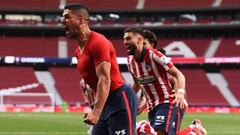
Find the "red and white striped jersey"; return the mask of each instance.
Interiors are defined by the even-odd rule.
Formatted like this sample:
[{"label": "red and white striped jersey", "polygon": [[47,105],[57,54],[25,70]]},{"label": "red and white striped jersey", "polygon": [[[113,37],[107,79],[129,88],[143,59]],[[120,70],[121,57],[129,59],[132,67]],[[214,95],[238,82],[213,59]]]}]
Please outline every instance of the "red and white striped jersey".
[{"label": "red and white striped jersey", "polygon": [[85,79],[81,79],[80,84],[80,86],[83,92],[85,99],[89,106],[90,106],[94,105],[95,99],[95,94],[93,90],[84,80]]},{"label": "red and white striped jersey", "polygon": [[171,86],[170,82],[168,78],[167,71],[168,70],[172,67],[173,67],[173,64],[169,58],[168,58],[157,50],[155,49],[145,49],[144,47],[141,58],[139,61],[135,60],[134,56],[128,56],[128,66],[129,70],[134,77],[135,78],[136,78],[142,89],[146,97],[148,105],[148,110],[152,110],[156,105],[164,103],[169,103],[173,101],[173,100],[174,99],[169,96],[175,93],[174,92]]},{"label": "red and white striped jersey", "polygon": [[142,120],[136,123],[136,135],[157,135],[157,131],[156,133],[155,131],[151,126],[146,120]]}]

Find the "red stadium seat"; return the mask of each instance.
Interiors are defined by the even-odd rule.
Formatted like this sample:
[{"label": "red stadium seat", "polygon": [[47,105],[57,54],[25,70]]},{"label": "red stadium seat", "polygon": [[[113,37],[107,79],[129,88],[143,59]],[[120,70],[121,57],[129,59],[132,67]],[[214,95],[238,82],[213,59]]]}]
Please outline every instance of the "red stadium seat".
[{"label": "red stadium seat", "polygon": [[219,47],[215,55],[213,56],[220,57],[239,57],[240,55],[240,38],[236,38],[238,37],[234,38],[224,38],[222,39]]},{"label": "red stadium seat", "polygon": [[33,0],[35,1],[31,0],[1,0],[0,3],[0,8],[17,9],[57,9],[59,8],[59,4],[60,0]]},{"label": "red stadium seat", "polygon": [[240,0],[222,0],[221,5],[223,7],[239,7],[240,5]]},{"label": "red stadium seat", "polygon": [[187,98],[190,105],[229,105],[228,103],[220,92],[215,86],[211,85],[207,77],[206,78],[206,73],[201,69],[183,69],[180,71],[182,71],[186,78],[186,84]]},{"label": "red stadium seat", "polygon": [[50,57],[58,57],[58,38],[53,38],[41,37],[39,38],[35,37],[0,37],[0,55],[3,56],[16,56],[35,57],[43,57],[41,56]]},{"label": "red stadium seat", "polygon": [[102,1],[96,0],[67,0],[67,3],[74,3],[79,2],[87,6],[90,10],[97,9],[105,9],[103,10],[110,9],[115,9],[113,10],[120,9],[135,9],[137,4],[137,0],[123,0],[119,1],[105,0],[100,0]]},{"label": "red stadium seat", "polygon": [[67,102],[67,103],[71,105],[75,105],[79,103],[84,103],[84,99],[80,86],[80,76],[76,68],[50,68],[50,71],[54,78],[56,82],[55,86],[63,100]]},{"label": "red stadium seat", "polygon": [[211,4],[215,1],[213,0],[168,0],[170,1],[164,0],[146,0],[145,3],[144,8],[147,9],[160,9],[173,8],[171,9],[180,8],[196,8],[207,7],[211,7]]},{"label": "red stadium seat", "polygon": [[228,83],[228,87],[234,95],[238,100],[239,102],[240,100],[240,87],[239,82],[240,70],[238,69],[222,69],[221,72],[227,81]]},{"label": "red stadium seat", "polygon": [[[34,71],[32,68],[26,67],[0,67],[0,85],[0,89],[7,89],[11,88],[16,89],[22,86],[29,87],[26,89],[24,89],[20,92],[29,93],[45,93],[47,92],[45,86],[44,88],[43,84],[39,84],[39,83],[34,73]],[[33,87],[29,86],[33,84],[36,83],[40,85]]]},{"label": "red stadium seat", "polygon": [[[175,46],[177,50],[178,49],[180,49],[177,47],[183,48],[185,50],[183,47],[183,45],[184,45],[189,48],[196,57],[203,57],[207,49],[210,44],[211,40],[210,38],[187,38],[171,39],[161,38],[159,39],[158,40],[158,44],[157,48],[167,48],[171,46]],[[173,54],[175,55],[167,54],[170,52],[166,51],[167,55],[173,57],[182,57],[182,55],[178,54]]]}]

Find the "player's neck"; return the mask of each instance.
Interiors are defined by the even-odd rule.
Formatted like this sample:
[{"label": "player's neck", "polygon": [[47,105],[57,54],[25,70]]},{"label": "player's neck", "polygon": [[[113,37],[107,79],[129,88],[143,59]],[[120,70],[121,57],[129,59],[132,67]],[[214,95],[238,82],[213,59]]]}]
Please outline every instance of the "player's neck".
[{"label": "player's neck", "polygon": [[143,47],[137,49],[135,54],[134,57],[136,60],[140,60],[142,55]]},{"label": "player's neck", "polygon": [[91,30],[89,28],[89,27],[86,28],[80,31],[79,37],[78,37],[77,41],[80,47],[80,48],[84,48],[85,45],[89,39],[89,34],[90,36]]}]

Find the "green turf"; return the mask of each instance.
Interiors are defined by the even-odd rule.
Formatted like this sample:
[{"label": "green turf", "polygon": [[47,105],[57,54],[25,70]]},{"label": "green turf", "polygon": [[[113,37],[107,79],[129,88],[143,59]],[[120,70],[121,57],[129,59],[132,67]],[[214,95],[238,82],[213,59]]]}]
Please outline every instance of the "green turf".
[{"label": "green turf", "polygon": [[[0,135],[86,135],[87,133],[85,124],[82,121],[82,113],[0,113]],[[198,113],[196,114],[186,114],[183,121],[182,126],[183,127],[187,126],[195,117],[201,119],[208,132],[208,135],[240,135],[240,114],[224,114],[202,113]],[[147,114],[143,114],[140,116],[138,116],[138,120],[147,118]]]}]

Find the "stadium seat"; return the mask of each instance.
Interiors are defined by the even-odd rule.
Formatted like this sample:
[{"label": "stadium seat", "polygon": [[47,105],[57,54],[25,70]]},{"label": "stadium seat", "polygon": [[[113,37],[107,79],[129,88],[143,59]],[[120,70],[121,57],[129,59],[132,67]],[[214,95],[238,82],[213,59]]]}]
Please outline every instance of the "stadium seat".
[{"label": "stadium seat", "polygon": [[84,103],[85,100],[84,99],[80,86],[80,76],[76,68],[50,68],[50,71],[54,78],[56,83],[55,84],[56,88],[58,91],[58,92],[64,101],[65,101],[70,105],[75,105],[79,104]]},{"label": "stadium seat", "polygon": [[206,73],[201,69],[181,69],[186,78],[186,83],[187,99],[189,104],[194,106],[195,105],[203,105],[210,106],[214,105],[223,106],[229,105],[229,104],[221,94],[217,87],[211,85],[207,77],[206,78]]},{"label": "stadium seat", "polygon": [[[190,49],[191,53],[197,57],[203,57],[208,48],[210,44],[211,40],[210,38],[178,38],[180,39],[174,38],[159,38],[158,40],[158,44],[157,48],[165,48],[167,52],[166,52],[168,56],[173,57],[180,57],[184,56],[180,54],[175,53],[175,54],[170,53],[167,48],[172,48],[171,52],[172,51],[178,51],[173,49],[180,49],[185,50],[187,49],[182,47],[185,47],[182,45],[184,45]],[[182,53],[183,55],[183,51]]]},{"label": "stadium seat", "polygon": [[69,3],[74,3],[79,2],[87,6],[90,10],[95,9],[97,10],[102,9],[104,10],[109,9],[107,10],[111,9],[115,9],[113,10],[120,9],[135,9],[137,4],[137,0],[123,0],[119,1],[105,0],[101,0],[101,2],[97,0],[66,0],[68,4]]},{"label": "stadium seat", "polygon": [[239,57],[240,55],[240,40],[239,40],[240,38],[238,37],[234,38],[222,38],[221,41],[220,45],[216,52],[214,56],[219,57]]},{"label": "stadium seat", "polygon": [[221,72],[225,78],[228,83],[228,87],[234,95],[238,100],[240,103],[240,87],[239,82],[240,70],[238,69],[222,69]]},{"label": "stadium seat", "polygon": [[38,81],[34,73],[34,70],[30,67],[0,67],[0,90],[7,90],[14,91],[10,93],[17,93],[21,92],[28,93],[45,93],[47,92],[45,87],[44,87],[42,83],[41,85]]},{"label": "stadium seat", "polygon": [[34,0],[34,2],[31,0],[1,0],[0,3],[0,8],[11,9],[58,9],[59,7],[60,0]]},{"label": "stadium seat", "polygon": [[173,9],[180,8],[196,8],[207,7],[211,7],[211,5],[214,0],[193,0],[195,1],[191,0],[172,0],[168,1],[164,0],[146,0],[145,2],[144,9],[164,9],[168,8],[169,10],[169,8]]},{"label": "stadium seat", "polygon": [[43,57],[41,56],[50,57],[58,57],[58,38],[37,37],[36,37],[0,37],[0,55],[3,56],[16,56],[35,57]]}]

